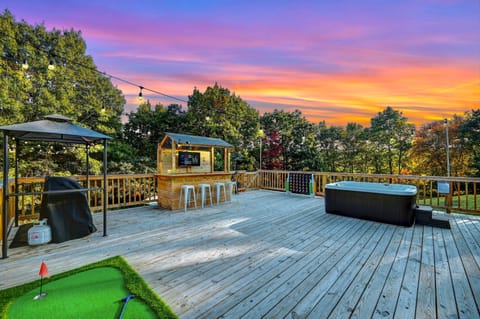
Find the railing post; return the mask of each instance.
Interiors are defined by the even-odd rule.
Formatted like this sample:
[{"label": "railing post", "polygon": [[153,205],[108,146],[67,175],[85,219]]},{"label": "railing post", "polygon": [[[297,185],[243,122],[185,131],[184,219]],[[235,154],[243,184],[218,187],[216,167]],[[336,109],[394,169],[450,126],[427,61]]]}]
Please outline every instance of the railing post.
[{"label": "railing post", "polygon": [[326,175],[322,175],[321,178],[321,191],[324,195],[325,191],[325,186],[327,183],[327,177]]},{"label": "railing post", "polygon": [[452,201],[452,182],[449,182],[449,191],[445,196],[446,211],[449,215],[451,213]]},{"label": "railing post", "polygon": [[9,167],[8,158],[8,136],[4,131],[3,148],[3,155],[4,153],[3,161],[4,165],[3,176],[3,198],[2,203],[3,201],[2,222],[2,259],[7,258],[8,250],[7,234],[8,222],[8,202],[9,198],[8,189],[9,188],[8,183],[8,165]]}]

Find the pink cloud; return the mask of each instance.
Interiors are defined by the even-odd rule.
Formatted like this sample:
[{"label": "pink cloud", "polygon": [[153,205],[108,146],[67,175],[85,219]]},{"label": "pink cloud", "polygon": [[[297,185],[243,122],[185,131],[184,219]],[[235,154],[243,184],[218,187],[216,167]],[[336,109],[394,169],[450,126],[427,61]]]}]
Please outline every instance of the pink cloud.
[{"label": "pink cloud", "polygon": [[[405,115],[419,123],[440,114],[444,116],[479,107],[480,95],[480,43],[478,14],[472,1],[460,2],[356,2],[270,2],[198,3],[146,2],[133,6],[120,1],[71,1],[33,3],[6,0],[7,6],[15,9],[13,14],[32,23],[44,21],[48,28],[80,30],[87,43],[88,51],[100,70],[152,89],[186,99],[195,86],[201,90],[217,82],[263,110],[271,110],[276,106],[291,110],[299,107],[311,121],[327,120],[328,124],[344,124],[353,120],[367,126],[371,117],[389,105],[401,107]],[[115,82],[128,97],[136,97],[139,87]],[[147,92],[152,101],[176,103]],[[128,98],[128,107],[135,107],[135,101]]]}]

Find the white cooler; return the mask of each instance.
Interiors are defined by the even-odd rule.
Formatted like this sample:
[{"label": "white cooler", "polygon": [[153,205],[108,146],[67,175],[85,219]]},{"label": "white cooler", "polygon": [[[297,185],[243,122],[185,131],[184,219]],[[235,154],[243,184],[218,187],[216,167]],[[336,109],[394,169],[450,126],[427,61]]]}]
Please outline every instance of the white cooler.
[{"label": "white cooler", "polygon": [[31,245],[38,245],[47,243],[51,241],[51,229],[49,225],[47,225],[47,219],[44,219],[40,221],[33,224],[35,225],[29,229],[28,232],[28,244]]}]

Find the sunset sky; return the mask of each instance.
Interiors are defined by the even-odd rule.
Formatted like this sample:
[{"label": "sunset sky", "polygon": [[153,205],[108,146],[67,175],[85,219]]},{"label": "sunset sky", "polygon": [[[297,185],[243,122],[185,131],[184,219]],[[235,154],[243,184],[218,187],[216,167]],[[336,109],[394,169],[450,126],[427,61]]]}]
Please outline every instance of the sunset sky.
[{"label": "sunset sky", "polygon": [[[480,108],[480,0],[413,0],[391,1],[378,0],[254,1],[196,1],[178,0],[174,1],[74,0],[43,1],[1,0],[0,10],[8,9],[18,21],[24,20],[30,24],[43,24],[48,28],[80,30],[87,44],[87,54],[92,56],[99,70],[153,90],[186,100],[196,86],[201,92],[216,82],[229,89],[263,114],[276,108],[291,111],[298,109],[312,122],[326,121],[327,125],[343,125],[353,121],[368,127],[371,118],[388,106],[392,106],[417,125]],[[114,80],[127,99],[127,111],[137,106],[138,87]],[[144,94],[153,104],[160,102],[166,105],[173,103],[185,104],[145,90]]]}]

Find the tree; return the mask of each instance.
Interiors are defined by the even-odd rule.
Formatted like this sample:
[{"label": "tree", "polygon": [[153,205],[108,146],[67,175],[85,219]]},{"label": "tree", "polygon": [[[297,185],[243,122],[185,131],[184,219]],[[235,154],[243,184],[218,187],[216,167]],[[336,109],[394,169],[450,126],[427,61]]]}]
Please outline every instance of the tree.
[{"label": "tree", "polygon": [[[43,25],[31,26],[24,22],[17,22],[7,9],[0,17],[0,47],[2,54],[0,61],[0,124],[4,125],[39,120],[49,114],[58,113],[69,117],[82,125],[114,137],[120,137],[122,127],[120,116],[125,102],[121,93],[104,74],[98,72],[91,57],[86,55],[86,45],[79,32],[72,30],[57,30],[47,31]],[[51,168],[61,171],[67,171],[73,174],[84,174],[85,165],[70,165],[71,162],[84,163],[85,159],[79,154],[72,159],[70,154],[63,153],[63,145],[54,145],[52,149],[44,154],[51,163]],[[40,158],[39,154],[26,147],[21,147],[21,157],[32,166],[41,166],[46,158]],[[97,173],[95,159],[100,161],[103,156],[101,148],[91,148],[92,173]],[[20,174],[24,175],[33,172],[26,167],[21,169]]]},{"label": "tree", "polygon": [[443,121],[435,121],[420,127],[420,129],[416,132],[412,148],[409,155],[410,168],[414,174],[423,175],[442,176],[446,176],[446,136]]},{"label": "tree", "polygon": [[332,126],[327,128],[325,121],[318,123],[317,134],[317,138],[321,161],[322,163],[322,171],[334,172],[341,171],[344,169],[338,167],[342,152],[341,143],[343,128],[338,126]]},{"label": "tree", "polygon": [[462,137],[461,129],[464,122],[464,118],[462,116],[454,115],[451,120],[448,121],[449,143],[448,147],[449,147],[450,160],[451,176],[468,176],[472,175],[471,168],[472,153],[468,143],[465,143],[465,141]]},{"label": "tree", "polygon": [[262,168],[266,168],[268,170],[281,170],[285,169],[283,161],[281,159],[284,152],[283,148],[281,144],[279,135],[278,130],[273,130],[275,131],[270,132],[263,137],[263,143],[266,147],[262,153],[263,160],[262,161]]},{"label": "tree", "polygon": [[[447,129],[445,120],[431,122],[422,126],[416,133],[412,148],[409,155],[410,166],[414,174],[419,174],[437,176],[447,176],[447,142],[446,135]],[[448,147],[451,175],[456,176],[467,176],[472,175],[471,167],[472,153],[466,141],[461,132],[462,128],[465,128],[463,118],[459,116],[454,115],[452,119],[448,121],[448,132],[449,136]]]},{"label": "tree", "polygon": [[242,169],[252,168],[255,156],[254,152],[256,143],[260,135],[259,115],[257,110],[251,107],[237,95],[233,94],[227,89],[215,83],[214,87],[208,87],[203,94],[196,87],[189,97],[188,101],[187,124],[184,128],[186,133],[203,136],[220,138],[233,145],[233,157],[235,161],[233,166]]},{"label": "tree", "polygon": [[299,110],[291,112],[287,112],[275,109],[272,113],[265,113],[261,119],[261,124],[267,138],[266,141],[265,150],[269,156],[281,150],[282,153],[278,159],[265,158],[265,160],[273,163],[279,160],[282,162],[282,169],[291,170],[313,170],[319,168],[318,154],[314,132],[314,126],[308,122]]},{"label": "tree", "polygon": [[405,155],[411,146],[416,127],[412,124],[407,123],[408,119],[402,115],[402,113],[393,109],[389,105],[383,112],[379,112],[376,117],[371,119],[370,137],[376,148],[375,160],[385,159],[382,165],[376,164],[376,173],[382,173],[385,163],[387,168],[387,173],[392,174],[400,172],[405,162]]},{"label": "tree", "polygon": [[181,132],[185,122],[186,113],[179,104],[172,104],[166,107],[159,103],[152,109],[152,104],[148,101],[138,106],[138,110],[128,113],[129,120],[124,126],[123,137],[127,145],[131,145],[133,150],[132,157],[137,164],[139,160],[145,165],[139,168],[144,171],[156,171],[156,155],[157,145],[166,132]]},{"label": "tree", "polygon": [[344,171],[351,173],[358,172],[362,172],[361,165],[361,161],[360,154],[365,151],[364,147],[365,143],[364,137],[363,128],[360,124],[354,123],[348,123],[345,130],[342,130],[341,135],[341,141],[343,148],[343,159]]},{"label": "tree", "polygon": [[480,176],[480,109],[479,109],[466,112],[466,118],[460,128],[460,132],[462,140],[466,146],[471,150],[471,161],[469,165],[472,170],[472,176]]}]

